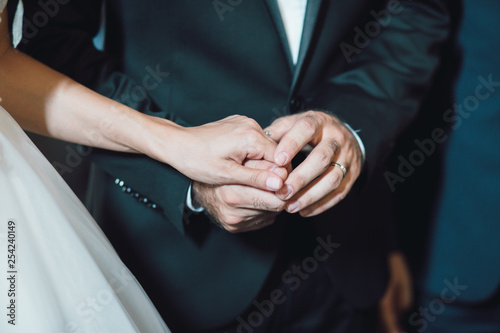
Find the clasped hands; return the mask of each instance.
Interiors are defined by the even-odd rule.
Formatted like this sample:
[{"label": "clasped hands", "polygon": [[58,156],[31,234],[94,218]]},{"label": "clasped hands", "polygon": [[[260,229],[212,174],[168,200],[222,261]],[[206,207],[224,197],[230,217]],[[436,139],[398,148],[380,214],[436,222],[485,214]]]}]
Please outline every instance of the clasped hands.
[{"label": "clasped hands", "polygon": [[[358,142],[349,129],[335,116],[319,111],[306,112],[283,117],[276,120],[265,131],[254,120],[240,116],[232,116],[217,122],[204,125],[198,128],[219,126],[223,123],[229,123],[228,132],[219,134],[221,141],[212,141],[212,149],[226,149],[230,156],[220,175],[220,182],[206,182],[193,178],[193,197],[223,228],[232,233],[245,232],[260,229],[273,224],[277,215],[284,210],[290,213],[298,213],[304,217],[315,216],[336,205],[347,195],[361,171],[362,155]],[[298,153],[308,145],[313,147],[306,159],[292,170],[291,161]],[[336,162],[346,167],[347,173],[344,178],[344,171],[334,163]],[[239,143],[238,149],[229,145]]]}]

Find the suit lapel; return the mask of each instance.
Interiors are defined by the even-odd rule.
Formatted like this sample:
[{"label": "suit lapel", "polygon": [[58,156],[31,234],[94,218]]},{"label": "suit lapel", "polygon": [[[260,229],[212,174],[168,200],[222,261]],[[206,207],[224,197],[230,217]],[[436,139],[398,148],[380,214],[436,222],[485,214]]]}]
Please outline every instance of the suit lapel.
[{"label": "suit lapel", "polygon": [[265,0],[281,41],[282,47],[293,74],[292,85],[291,84],[290,95],[294,92],[301,74],[306,58],[309,53],[316,28],[318,24],[318,16],[320,12],[321,6],[326,0],[308,0],[305,16],[305,18],[299,53],[296,65],[293,65],[293,61],[286,33],[277,1],[275,0]]},{"label": "suit lapel", "polygon": [[318,24],[318,15],[319,15],[321,6],[324,0],[308,0],[305,16],[305,18],[299,53],[293,76],[291,89],[290,90],[290,94],[292,95],[296,89],[297,83],[299,79],[302,75],[302,71],[304,66],[305,59],[310,52],[311,44],[316,28]]},{"label": "suit lapel", "polygon": [[288,62],[291,71],[293,71],[294,66],[289,44],[279,8],[278,4],[276,0],[265,0],[267,6],[274,23],[277,31],[280,38],[283,50]]}]

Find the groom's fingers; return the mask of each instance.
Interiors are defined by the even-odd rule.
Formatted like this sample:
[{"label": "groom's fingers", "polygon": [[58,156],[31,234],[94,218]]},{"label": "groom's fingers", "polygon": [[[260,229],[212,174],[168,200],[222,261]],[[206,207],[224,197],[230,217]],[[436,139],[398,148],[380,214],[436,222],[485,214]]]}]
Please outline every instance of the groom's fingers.
[{"label": "groom's fingers", "polygon": [[[328,168],[332,169],[331,164],[334,157],[337,153],[337,145],[331,144],[325,141],[318,144],[301,164],[298,165],[290,174],[285,185],[277,194],[280,199],[288,200],[299,192],[324,173]],[[337,172],[332,172],[333,178],[331,179],[326,179],[326,182],[333,186],[337,184],[332,190],[336,188],[342,177],[342,171],[339,176]]]},{"label": "groom's fingers", "polygon": [[[330,166],[327,171],[313,181],[291,198],[288,202],[287,211],[290,213],[295,213],[300,211],[302,216],[309,216],[307,209],[315,207],[315,204],[324,198],[331,196],[332,197],[334,196],[333,192],[340,187],[342,180],[342,172],[338,167]],[[338,192],[343,192],[341,187]]]},{"label": "groom's fingers", "polygon": [[232,224],[227,224],[223,227],[228,231],[232,233],[239,233],[252,231],[264,228],[274,223],[277,215],[277,213],[271,212],[262,211],[254,210],[247,210],[241,209],[240,212],[246,214],[245,221],[236,225]]},{"label": "groom's fingers", "polygon": [[271,171],[272,172],[279,176],[284,181],[287,179],[289,170],[282,167],[279,167],[275,165],[275,164],[265,160],[248,160],[243,163],[243,166],[248,167],[254,169]]},{"label": "groom's fingers", "polygon": [[238,151],[244,153],[244,157],[239,153],[236,159],[237,160],[241,161],[246,159],[253,160],[258,160],[263,159],[273,163],[274,159],[274,155],[277,143],[272,139],[259,127],[258,129],[250,129],[252,130],[241,134],[245,137],[242,142],[244,144],[239,147]]},{"label": "groom's fingers", "polygon": [[281,139],[275,151],[275,163],[280,166],[284,166],[290,163],[297,153],[306,145],[313,140],[321,126],[320,120],[312,113],[307,112],[297,118],[293,125],[284,135]]},{"label": "groom's fingers", "polygon": [[272,163],[265,160],[246,160],[242,166],[236,164],[233,173],[235,176],[235,183],[249,186],[264,190],[275,191],[274,188],[281,188],[288,175],[286,168],[279,167]]},{"label": "groom's fingers", "polygon": [[275,142],[279,142],[282,138],[289,130],[292,127],[293,123],[293,118],[289,116],[285,116],[276,120],[268,127],[263,130],[268,133],[270,138]]},{"label": "groom's fingers", "polygon": [[245,186],[230,185],[219,191],[219,198],[229,207],[241,213],[245,210],[250,210],[254,212],[247,215],[250,216],[255,215],[255,211],[278,212],[283,211],[286,205],[285,201],[279,199],[274,192],[261,190],[253,187]]},{"label": "groom's fingers", "polygon": [[284,168],[274,169],[274,171],[266,170],[261,170],[243,166],[236,163],[232,162],[231,171],[228,173],[232,175],[232,179],[226,182],[229,183],[246,185],[260,189],[270,191],[276,191],[280,189],[283,185],[283,170],[287,171]]}]

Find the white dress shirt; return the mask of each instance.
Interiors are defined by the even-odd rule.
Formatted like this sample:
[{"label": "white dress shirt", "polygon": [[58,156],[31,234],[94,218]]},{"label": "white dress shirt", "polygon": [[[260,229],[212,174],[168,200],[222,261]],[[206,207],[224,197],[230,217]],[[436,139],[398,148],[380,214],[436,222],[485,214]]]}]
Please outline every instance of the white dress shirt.
[{"label": "white dress shirt", "polygon": [[277,0],[286,34],[291,53],[292,55],[293,63],[296,64],[298,57],[302,34],[304,22],[307,0]]}]

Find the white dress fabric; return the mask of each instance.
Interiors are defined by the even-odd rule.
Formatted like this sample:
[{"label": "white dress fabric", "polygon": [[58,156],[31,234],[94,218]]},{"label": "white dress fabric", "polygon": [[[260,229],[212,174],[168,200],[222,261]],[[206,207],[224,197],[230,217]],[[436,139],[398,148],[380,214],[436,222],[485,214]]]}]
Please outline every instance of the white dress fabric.
[{"label": "white dress fabric", "polygon": [[[141,286],[122,262],[101,230],[73,192],[9,114],[0,106],[0,332],[45,333],[124,333],[132,332],[153,333],[170,332]],[[16,46],[20,39],[22,28],[22,0],[18,6],[13,25],[13,42]],[[0,0],[0,13],[4,10],[7,0]]]},{"label": "white dress fabric", "polygon": [[[76,196],[10,115],[0,106],[0,332],[45,333],[120,333],[136,332],[151,333],[170,332],[141,286],[122,262],[102,231]],[[22,0],[18,6],[13,25],[13,41],[15,46],[19,42],[22,28]],[[0,0],[0,13],[4,10],[7,0]]]},{"label": "white dress fabric", "polygon": [[121,261],[111,245],[83,205],[52,166],[30,140],[10,115],[0,106],[0,332],[47,333],[85,333],[170,332],[140,285]]},{"label": "white dress fabric", "polygon": [[[12,42],[15,48],[18,45],[22,38],[22,27],[23,15],[24,9],[22,0],[19,0],[18,4],[12,25]],[[8,0],[0,0],[0,14],[4,10],[7,4]]]}]

